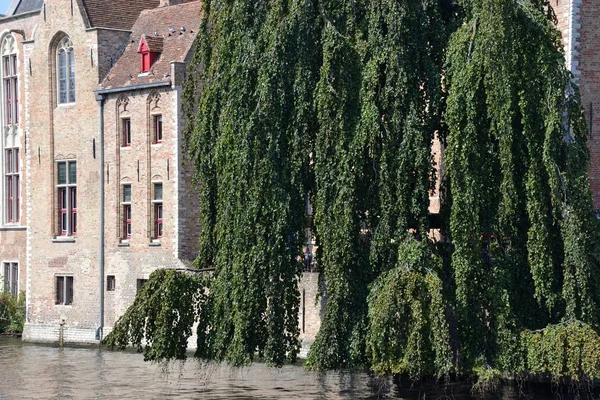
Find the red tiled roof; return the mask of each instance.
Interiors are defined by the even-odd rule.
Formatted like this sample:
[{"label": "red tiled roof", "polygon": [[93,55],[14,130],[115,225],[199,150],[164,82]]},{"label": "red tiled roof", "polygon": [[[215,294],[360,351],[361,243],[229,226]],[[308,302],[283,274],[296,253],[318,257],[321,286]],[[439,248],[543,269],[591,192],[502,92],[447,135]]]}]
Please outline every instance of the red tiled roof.
[{"label": "red tiled roof", "polygon": [[[133,26],[129,42],[124,51],[100,86],[103,89],[121,87],[160,82],[170,82],[171,61],[183,62],[188,54],[196,36],[201,17],[200,12],[201,6],[199,1],[185,3],[143,11]],[[162,39],[162,48],[156,60],[151,66],[149,73],[140,74],[141,64],[141,56],[138,52],[138,47],[143,34],[150,49]]]},{"label": "red tiled roof", "polygon": [[78,0],[79,8],[85,12],[84,18],[88,27],[100,27],[129,30],[137,19],[142,10],[154,8],[159,5],[159,0]]},{"label": "red tiled roof", "polygon": [[142,35],[146,44],[148,48],[148,51],[155,53],[161,53],[163,50],[163,37],[161,36],[150,36]]}]

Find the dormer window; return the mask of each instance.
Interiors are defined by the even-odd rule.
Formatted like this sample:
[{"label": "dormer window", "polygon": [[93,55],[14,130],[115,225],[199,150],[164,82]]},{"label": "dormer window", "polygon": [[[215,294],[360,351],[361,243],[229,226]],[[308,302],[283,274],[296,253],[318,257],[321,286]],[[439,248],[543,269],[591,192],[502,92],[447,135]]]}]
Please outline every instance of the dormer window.
[{"label": "dormer window", "polygon": [[162,51],[163,37],[149,36],[142,35],[138,48],[138,52],[141,56],[141,73],[146,73],[150,71],[150,69]]}]

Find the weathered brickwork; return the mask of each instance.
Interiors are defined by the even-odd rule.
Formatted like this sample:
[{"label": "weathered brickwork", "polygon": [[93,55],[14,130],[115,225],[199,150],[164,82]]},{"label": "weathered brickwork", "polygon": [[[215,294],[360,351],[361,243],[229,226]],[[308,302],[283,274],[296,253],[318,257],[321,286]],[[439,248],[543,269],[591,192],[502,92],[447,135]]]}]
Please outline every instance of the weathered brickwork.
[{"label": "weathered brickwork", "polygon": [[[36,23],[37,16],[35,13],[22,16],[6,17],[0,27],[0,43],[3,43],[6,37],[11,36],[16,44],[18,87],[18,97],[21,101],[18,111],[19,115],[19,123],[7,128],[5,118],[0,118],[4,130],[13,130],[15,134],[10,141],[8,136],[2,138],[3,146],[18,147],[20,151],[19,156],[21,188],[19,196],[21,200],[19,206],[20,221],[15,223],[8,223],[6,216],[6,192],[1,191],[0,196],[0,282],[3,282],[4,263],[18,263],[19,268],[18,279],[18,290],[26,292],[27,282],[26,259],[26,222],[28,218],[28,213],[26,205],[25,178],[27,174],[26,152],[27,148],[25,138],[27,130],[26,123],[26,109],[23,101],[26,97],[26,83],[27,79],[26,68],[26,60],[23,56],[24,52],[24,46],[22,42],[24,38],[21,32],[26,35],[34,29]],[[0,165],[4,166],[6,162],[4,151],[0,149]],[[4,169],[0,168],[1,174],[4,175]],[[4,176],[2,176],[2,188],[4,184]]]},{"label": "weathered brickwork", "polygon": [[580,86],[580,92],[585,111],[589,129],[588,146],[590,153],[590,161],[589,174],[594,206],[598,215],[600,208],[600,2],[592,0],[552,0],[551,4],[553,7],[558,20],[557,26],[562,35],[567,67],[573,74],[575,80]]}]

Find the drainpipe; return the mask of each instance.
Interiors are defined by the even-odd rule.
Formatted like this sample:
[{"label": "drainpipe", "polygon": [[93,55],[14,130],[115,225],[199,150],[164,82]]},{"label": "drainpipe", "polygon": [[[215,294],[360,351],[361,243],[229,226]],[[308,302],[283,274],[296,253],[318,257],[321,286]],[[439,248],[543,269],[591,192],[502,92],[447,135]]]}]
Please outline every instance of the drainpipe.
[{"label": "drainpipe", "polygon": [[98,262],[99,268],[99,314],[98,327],[96,330],[96,340],[102,340],[103,336],[104,320],[104,263],[105,259],[104,248],[104,223],[105,225],[104,195],[104,114],[103,116],[105,98],[103,94],[96,94],[96,98],[99,108],[98,121],[99,141],[98,145],[99,161],[99,258]]}]

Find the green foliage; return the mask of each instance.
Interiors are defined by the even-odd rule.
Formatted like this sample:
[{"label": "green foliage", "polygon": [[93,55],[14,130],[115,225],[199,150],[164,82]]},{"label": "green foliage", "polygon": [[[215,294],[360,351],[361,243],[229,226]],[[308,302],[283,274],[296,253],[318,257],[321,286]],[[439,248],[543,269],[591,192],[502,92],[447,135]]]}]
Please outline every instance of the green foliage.
[{"label": "green foliage", "polygon": [[592,211],[587,172],[588,159],[585,143],[586,130],[578,95],[565,68],[559,35],[549,19],[543,1],[486,0],[470,3],[468,17],[452,37],[448,48],[447,69],[448,95],[446,119],[449,129],[446,159],[452,197],[450,232],[453,245],[452,268],[456,277],[456,307],[461,347],[459,365],[467,372],[477,357],[510,369],[519,368],[517,332],[522,328],[536,329],[565,318],[596,324],[598,316],[598,263],[591,257],[598,244],[591,235]]},{"label": "green foliage", "polygon": [[17,297],[14,296],[7,292],[0,292],[0,333],[6,333],[13,334],[22,333],[25,320],[25,294],[22,290]]},{"label": "green foliage", "polygon": [[579,321],[572,321],[567,323],[549,326],[541,330],[535,331],[522,331],[520,339],[525,350],[526,366],[524,370],[519,372],[542,377],[551,377],[554,382],[566,382],[589,383],[600,378],[600,335],[589,325]]},{"label": "green foliage", "polygon": [[159,361],[186,358],[187,342],[192,333],[192,327],[206,301],[207,279],[199,275],[187,273],[181,273],[174,270],[161,269],[152,273],[125,314],[118,319],[110,333],[103,339],[102,344],[108,347],[123,350],[130,345],[134,346],[138,352],[144,352],[144,360]]},{"label": "green foliage", "polygon": [[[215,269],[209,282],[172,272],[156,275],[106,341],[117,348],[132,342],[151,359],[182,358],[193,320],[198,320],[198,357],[245,365],[258,356],[277,366],[296,359],[299,349],[298,317],[300,265],[297,261],[310,219],[303,213],[307,197],[314,206],[314,233],[318,246],[317,263],[326,301],[324,319],[308,356],[307,367],[320,370],[367,367],[381,373],[406,373],[412,376],[479,375],[481,387],[494,387],[503,375],[530,374],[582,380],[597,377],[597,351],[586,357],[580,349],[596,350],[600,299],[598,250],[587,171],[586,127],[578,92],[565,68],[560,39],[548,0],[339,0],[207,0],[184,95],[185,141],[200,193],[200,248],[196,266]],[[429,238],[429,194],[435,180],[430,149],[435,131],[447,147],[444,171],[445,243],[434,245]],[[554,336],[566,355],[548,354]],[[581,321],[556,328],[563,321]]]},{"label": "green foliage", "polygon": [[441,268],[441,259],[433,255],[427,244],[408,237],[399,247],[398,265],[393,269],[380,275],[375,282],[369,294],[369,333],[367,339],[367,352],[371,361],[371,368],[378,373],[407,373],[413,378],[433,375],[441,377],[452,372],[452,352],[450,347],[449,328],[445,317],[447,305],[443,296],[442,282],[437,273]]}]

